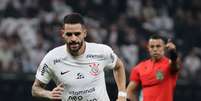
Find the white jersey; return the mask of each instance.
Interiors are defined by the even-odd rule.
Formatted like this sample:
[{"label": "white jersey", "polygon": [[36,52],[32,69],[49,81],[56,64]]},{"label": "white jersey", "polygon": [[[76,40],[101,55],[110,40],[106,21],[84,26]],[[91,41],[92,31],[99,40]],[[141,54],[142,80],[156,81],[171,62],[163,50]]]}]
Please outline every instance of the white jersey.
[{"label": "white jersey", "polygon": [[65,45],[56,48],[50,51],[44,58],[39,66],[39,67],[36,74],[36,78],[42,82],[46,84],[51,80],[51,79],[55,81],[56,84],[63,83],[64,83],[64,91],[62,99],[62,101],[110,101],[106,90],[105,80],[103,68],[109,68],[111,69],[115,67],[117,59],[117,57],[110,47],[102,44],[90,43],[86,42],[86,48],[84,53],[80,56],[74,57],[70,55],[67,50]]}]

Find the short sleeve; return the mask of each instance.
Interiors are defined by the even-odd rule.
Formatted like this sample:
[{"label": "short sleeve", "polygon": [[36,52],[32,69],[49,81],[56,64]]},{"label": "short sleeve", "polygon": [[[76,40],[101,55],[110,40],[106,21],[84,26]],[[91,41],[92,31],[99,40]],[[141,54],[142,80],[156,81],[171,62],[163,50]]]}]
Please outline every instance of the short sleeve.
[{"label": "short sleeve", "polygon": [[137,85],[140,83],[140,79],[139,68],[138,69],[139,65],[135,66],[137,67],[133,67],[130,75],[130,81],[134,81]]},{"label": "short sleeve", "polygon": [[117,56],[112,49],[108,46],[109,47],[105,47],[108,49],[105,49],[104,53],[105,51],[106,63],[106,68],[113,69],[116,65],[116,64],[118,57]]},{"label": "short sleeve", "polygon": [[46,84],[48,84],[51,79],[52,75],[52,72],[50,66],[50,61],[47,56],[45,56],[38,67],[36,74],[36,78],[42,82]]}]

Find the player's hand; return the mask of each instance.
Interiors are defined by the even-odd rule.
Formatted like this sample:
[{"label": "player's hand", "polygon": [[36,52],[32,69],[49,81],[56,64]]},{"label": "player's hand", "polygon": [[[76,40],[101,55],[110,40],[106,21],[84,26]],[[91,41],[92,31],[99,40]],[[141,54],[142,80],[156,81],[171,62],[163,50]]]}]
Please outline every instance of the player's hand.
[{"label": "player's hand", "polygon": [[177,60],[178,55],[176,49],[176,45],[169,39],[168,38],[168,43],[166,45],[167,51],[168,49],[167,54],[168,56],[172,62],[178,61]]},{"label": "player's hand", "polygon": [[117,97],[119,98],[115,101],[126,101],[126,97],[120,96]]},{"label": "player's hand", "polygon": [[60,84],[56,86],[58,87],[56,87],[50,92],[49,97],[50,99],[55,100],[61,100],[64,89],[64,84],[62,83]]},{"label": "player's hand", "polygon": [[168,39],[168,41],[166,45],[166,48],[169,50],[176,50],[176,45],[170,40],[172,39]]}]

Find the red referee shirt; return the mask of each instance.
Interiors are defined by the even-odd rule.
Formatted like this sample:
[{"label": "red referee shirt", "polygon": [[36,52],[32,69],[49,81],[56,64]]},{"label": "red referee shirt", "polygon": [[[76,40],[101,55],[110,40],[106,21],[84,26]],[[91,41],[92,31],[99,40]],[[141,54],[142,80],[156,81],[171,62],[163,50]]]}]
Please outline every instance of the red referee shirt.
[{"label": "red referee shirt", "polygon": [[173,94],[175,86],[176,86],[177,74],[171,76],[169,64],[169,60],[167,57],[163,57],[158,61],[155,62],[150,59],[147,60],[140,63],[135,67],[132,69],[130,77],[130,80],[135,82],[137,85],[140,84],[142,85],[143,97],[143,101],[173,101]]}]

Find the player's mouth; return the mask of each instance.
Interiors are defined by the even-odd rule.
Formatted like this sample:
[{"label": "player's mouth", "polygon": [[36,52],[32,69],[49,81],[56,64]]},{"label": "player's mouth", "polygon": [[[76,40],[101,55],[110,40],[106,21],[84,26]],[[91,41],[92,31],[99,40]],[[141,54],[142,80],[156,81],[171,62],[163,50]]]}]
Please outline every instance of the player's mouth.
[{"label": "player's mouth", "polygon": [[75,49],[79,47],[79,46],[78,42],[77,44],[70,44],[70,48],[73,49]]},{"label": "player's mouth", "polygon": [[155,53],[153,53],[153,56],[159,56],[159,54]]}]

